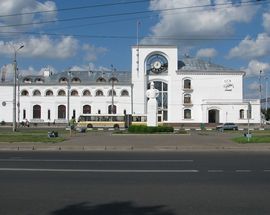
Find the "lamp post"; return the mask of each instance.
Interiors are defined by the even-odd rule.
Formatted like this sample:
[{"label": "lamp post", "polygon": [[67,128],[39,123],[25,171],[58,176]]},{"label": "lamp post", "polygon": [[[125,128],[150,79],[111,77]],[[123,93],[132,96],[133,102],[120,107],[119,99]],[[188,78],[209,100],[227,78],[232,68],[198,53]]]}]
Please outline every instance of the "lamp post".
[{"label": "lamp post", "polygon": [[67,86],[67,122],[68,126],[70,126],[69,122],[70,118],[70,90],[71,86],[70,85],[71,72],[72,71],[68,70]]},{"label": "lamp post", "polygon": [[268,103],[268,77],[265,77],[265,86],[266,100],[266,113],[267,115]]},{"label": "lamp post", "polygon": [[16,59],[17,55],[17,52],[25,46],[23,45],[22,45],[16,49],[14,45],[12,45],[12,46],[14,50],[14,64],[13,62],[14,70],[14,78],[13,95],[13,128],[13,132],[15,132],[17,127],[16,122],[16,93],[17,77],[17,63]]}]

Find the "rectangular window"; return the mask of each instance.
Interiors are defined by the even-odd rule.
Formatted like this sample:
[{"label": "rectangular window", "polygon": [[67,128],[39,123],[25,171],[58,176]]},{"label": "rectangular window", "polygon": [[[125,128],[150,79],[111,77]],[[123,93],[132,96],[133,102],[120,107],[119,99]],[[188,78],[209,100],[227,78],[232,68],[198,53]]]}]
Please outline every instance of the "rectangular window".
[{"label": "rectangular window", "polygon": [[23,119],[26,119],[26,111],[27,110],[23,109]]},{"label": "rectangular window", "polygon": [[51,118],[51,112],[52,111],[48,110],[48,115],[47,113],[48,119],[49,121]]}]

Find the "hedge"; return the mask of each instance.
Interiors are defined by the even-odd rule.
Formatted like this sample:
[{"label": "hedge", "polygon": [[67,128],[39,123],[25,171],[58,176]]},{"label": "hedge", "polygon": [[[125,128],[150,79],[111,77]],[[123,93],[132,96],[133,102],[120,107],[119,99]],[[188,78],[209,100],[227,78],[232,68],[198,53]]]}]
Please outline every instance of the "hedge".
[{"label": "hedge", "polygon": [[166,132],[167,133],[174,132],[174,128],[173,127],[165,126],[154,126],[138,125],[132,125],[128,128],[128,132],[133,133],[162,133]]}]

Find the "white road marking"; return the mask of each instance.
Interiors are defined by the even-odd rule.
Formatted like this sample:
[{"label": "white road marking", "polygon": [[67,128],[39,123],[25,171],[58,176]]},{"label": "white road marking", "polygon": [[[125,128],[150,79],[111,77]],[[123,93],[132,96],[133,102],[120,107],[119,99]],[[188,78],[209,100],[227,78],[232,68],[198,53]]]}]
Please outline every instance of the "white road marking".
[{"label": "white road marking", "polygon": [[118,163],[123,162],[143,162],[150,163],[163,162],[167,163],[172,162],[194,162],[194,160],[79,160],[73,159],[75,160],[71,160],[63,159],[65,160],[47,159],[15,159],[11,158],[13,159],[0,159],[0,162],[120,162]]},{"label": "white road marking", "polygon": [[0,168],[0,171],[18,171],[37,172],[80,172],[99,173],[197,173],[200,171],[196,170],[142,170],[137,169],[133,170],[129,170],[125,169],[121,170],[122,169],[117,170],[113,169],[112,170],[106,169],[46,169],[28,168]]},{"label": "white road marking", "polygon": [[265,172],[270,172],[270,168],[269,170],[262,170]]}]

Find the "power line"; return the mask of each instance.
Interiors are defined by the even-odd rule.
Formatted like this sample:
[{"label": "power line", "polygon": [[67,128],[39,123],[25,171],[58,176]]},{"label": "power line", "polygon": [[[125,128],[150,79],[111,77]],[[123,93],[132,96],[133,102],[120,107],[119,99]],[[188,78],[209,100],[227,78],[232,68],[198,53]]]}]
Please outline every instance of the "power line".
[{"label": "power line", "polygon": [[0,15],[0,18],[7,17],[11,17],[25,15],[37,14],[44,13],[48,13],[64,11],[79,10],[84,9],[95,8],[102,7],[106,7],[120,5],[124,5],[140,3],[155,1],[153,0],[139,0],[135,1],[125,2],[107,3],[103,4],[87,5],[76,7],[62,8],[50,10],[36,11],[32,12],[16,13],[12,14]]},{"label": "power line", "polygon": [[[45,24],[59,22],[64,22],[77,21],[84,20],[101,18],[105,18],[121,16],[135,15],[149,13],[162,12],[187,9],[201,8],[212,7],[221,6],[232,5],[232,3],[228,2],[224,3],[223,3],[212,5],[213,4],[202,5],[188,6],[184,7],[172,8],[153,10],[147,10],[141,11],[129,12],[100,15],[81,17],[76,17],[64,19],[35,22],[18,24],[15,24],[0,26],[1,28],[8,27],[16,27],[21,26],[36,25]],[[238,6],[249,5],[257,5],[262,4],[269,3],[269,0],[261,0],[259,1],[249,0],[245,2],[243,2]]]}]

